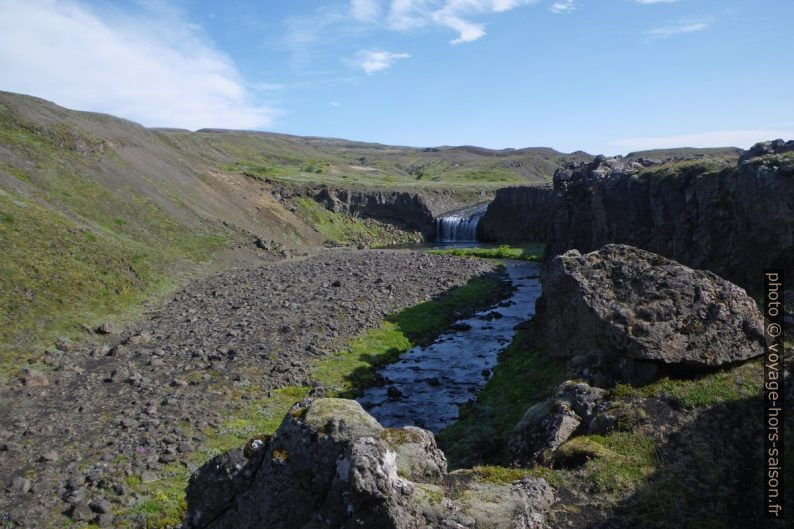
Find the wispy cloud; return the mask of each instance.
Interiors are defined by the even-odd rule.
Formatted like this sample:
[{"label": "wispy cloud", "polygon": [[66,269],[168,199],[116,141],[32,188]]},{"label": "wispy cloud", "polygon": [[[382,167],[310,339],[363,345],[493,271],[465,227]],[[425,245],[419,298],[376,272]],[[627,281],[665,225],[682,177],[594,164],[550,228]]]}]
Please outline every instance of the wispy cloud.
[{"label": "wispy cloud", "polygon": [[705,30],[709,28],[711,24],[710,21],[704,20],[697,21],[695,20],[681,20],[679,22],[665,26],[651,29],[645,32],[646,35],[653,38],[666,38],[680,34],[696,32]]},{"label": "wispy cloud", "polygon": [[352,62],[355,66],[360,68],[369,75],[388,69],[396,61],[402,59],[406,59],[411,56],[407,53],[396,53],[380,50],[359,50]]},{"label": "wispy cloud", "polygon": [[2,0],[3,15],[0,19],[0,69],[3,73],[2,89],[40,96],[72,108],[112,113],[151,126],[167,126],[194,129],[204,127],[256,128],[270,125],[278,111],[258,102],[229,57],[201,39],[201,30],[178,16],[133,18],[114,15],[112,19],[102,18],[86,6],[73,0]]},{"label": "wispy cloud", "polygon": [[374,21],[378,16],[380,14],[381,8],[380,4],[378,0],[351,0],[350,5],[350,12],[354,19],[363,22],[367,22]]},{"label": "wispy cloud", "polygon": [[577,6],[576,0],[561,0],[553,3],[549,8],[552,13],[557,14],[563,14],[570,13],[578,9],[578,4]]},{"label": "wispy cloud", "polygon": [[480,22],[472,21],[473,17],[509,11],[522,6],[536,3],[538,0],[389,0],[384,8],[387,13],[386,19],[386,27],[398,31],[409,31],[422,28],[435,27],[450,29],[458,33],[458,37],[449,42],[454,45],[478,40],[486,35],[485,25]]},{"label": "wispy cloud", "polygon": [[761,129],[714,131],[702,133],[656,137],[641,137],[621,139],[611,142],[612,145],[629,150],[644,150],[662,148],[693,147],[719,147],[732,146],[747,148],[758,142],[780,138],[787,139],[794,139],[794,128],[789,129]]}]

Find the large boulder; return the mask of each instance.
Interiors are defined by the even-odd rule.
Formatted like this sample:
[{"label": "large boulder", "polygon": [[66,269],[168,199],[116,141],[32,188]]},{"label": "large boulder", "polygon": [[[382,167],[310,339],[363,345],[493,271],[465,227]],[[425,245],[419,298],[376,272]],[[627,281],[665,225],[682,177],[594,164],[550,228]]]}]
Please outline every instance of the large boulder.
[{"label": "large boulder", "polygon": [[[692,269],[661,256],[626,245],[609,244],[596,251],[583,255],[574,249],[556,257],[550,262],[544,277],[544,292],[541,306],[550,350],[555,356],[572,357],[598,349],[604,357],[654,362],[658,364],[685,364],[697,366],[717,366],[754,357],[763,354],[763,318],[753,299],[742,289],[710,272]],[[625,373],[630,371],[625,365],[620,368]]]},{"label": "large boulder", "polygon": [[[528,478],[516,483],[494,484],[471,480],[464,490],[446,491],[448,476],[445,456],[437,447],[432,433],[415,427],[399,429],[384,428],[355,401],[340,399],[306,399],[292,407],[276,432],[266,443],[250,444],[246,447],[247,463],[240,462],[239,451],[228,457],[215,458],[195,473],[188,488],[185,528],[230,529],[341,529],[369,527],[400,529],[445,528],[542,529],[545,525],[545,512],[554,500],[553,491],[543,479]],[[476,501],[479,489],[488,490],[488,501]]]}]

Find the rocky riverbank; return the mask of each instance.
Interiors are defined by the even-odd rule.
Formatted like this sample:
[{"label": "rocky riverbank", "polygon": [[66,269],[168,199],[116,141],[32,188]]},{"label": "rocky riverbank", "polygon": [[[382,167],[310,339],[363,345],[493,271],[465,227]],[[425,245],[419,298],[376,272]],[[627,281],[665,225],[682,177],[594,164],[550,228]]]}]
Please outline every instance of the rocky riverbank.
[{"label": "rocky riverbank", "polygon": [[[254,403],[256,396],[287,387],[312,386],[311,365],[344,346],[354,336],[379,324],[387,314],[429,299],[481,275],[495,272],[495,263],[405,252],[359,252],[331,251],[309,259],[277,262],[253,268],[228,271],[191,284],[128,329],[106,326],[93,343],[77,344],[62,342],[24,369],[0,391],[0,483],[4,490],[0,506],[3,526],[42,527],[57,523],[65,513],[77,522],[95,521],[105,527],[117,527],[119,512],[127,524],[142,526],[167,503],[183,497],[184,476],[211,455],[213,448],[238,426],[228,420]],[[146,496],[150,488],[162,497]]]},{"label": "rocky riverbank", "polygon": [[[256,436],[245,446],[211,460],[191,477],[185,528],[259,527],[286,528],[383,526],[393,528],[596,528],[709,526],[729,528],[763,527],[762,482],[756,470],[761,466],[762,442],[760,414],[763,366],[759,338],[760,312],[743,290],[716,276],[629,246],[609,245],[585,256],[573,251],[552,260],[545,277],[547,287],[537,320],[521,326],[521,336],[504,354],[489,383],[476,402],[462,410],[462,420],[439,436],[442,448],[450,445],[455,471],[447,471],[448,455],[438,449],[432,433],[418,428],[385,429],[353,402],[333,399],[305,400],[292,407],[273,436]],[[789,375],[785,375],[784,391],[793,398]],[[296,496],[312,508],[294,509]],[[566,357],[564,368],[554,357]]]}]

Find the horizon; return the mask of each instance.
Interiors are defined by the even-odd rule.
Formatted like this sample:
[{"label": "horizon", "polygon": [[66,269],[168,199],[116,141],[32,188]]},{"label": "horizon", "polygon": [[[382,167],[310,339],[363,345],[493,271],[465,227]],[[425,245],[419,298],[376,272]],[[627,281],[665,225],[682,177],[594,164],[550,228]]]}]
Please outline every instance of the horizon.
[{"label": "horizon", "polygon": [[580,151],[609,156],[653,149],[738,147],[745,150],[758,141],[794,138],[794,72],[781,67],[776,58],[794,53],[794,43],[785,21],[794,17],[794,4],[780,0],[723,3],[715,0],[614,0],[597,4],[592,0],[333,0],[261,7],[248,0],[217,6],[203,0],[136,0],[117,4],[106,0],[0,0],[6,14],[0,24],[0,67],[9,74],[0,89],[43,98],[70,109],[106,113],[154,128],[249,130],[411,147],[474,146],[495,150],[546,147],[565,153]]}]

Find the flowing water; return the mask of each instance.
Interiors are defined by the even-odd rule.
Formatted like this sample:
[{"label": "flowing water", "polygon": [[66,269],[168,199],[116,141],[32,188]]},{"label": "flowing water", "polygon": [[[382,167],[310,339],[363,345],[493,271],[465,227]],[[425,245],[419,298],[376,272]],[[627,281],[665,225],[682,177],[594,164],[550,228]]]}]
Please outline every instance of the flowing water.
[{"label": "flowing water", "polygon": [[487,204],[478,204],[480,205],[471,206],[443,216],[436,219],[436,242],[477,242],[477,230],[479,223],[487,208]]},{"label": "flowing water", "polygon": [[458,406],[471,401],[485,385],[498,359],[498,354],[511,342],[515,332],[514,327],[534,314],[535,302],[541,293],[538,264],[522,261],[506,261],[507,273],[515,289],[510,297],[498,305],[477,313],[473,317],[456,322],[448,331],[427,347],[417,346],[406,352],[395,362],[377,371],[386,384],[370,387],[356,400],[384,426],[393,427],[415,425],[437,432],[458,419]]}]

